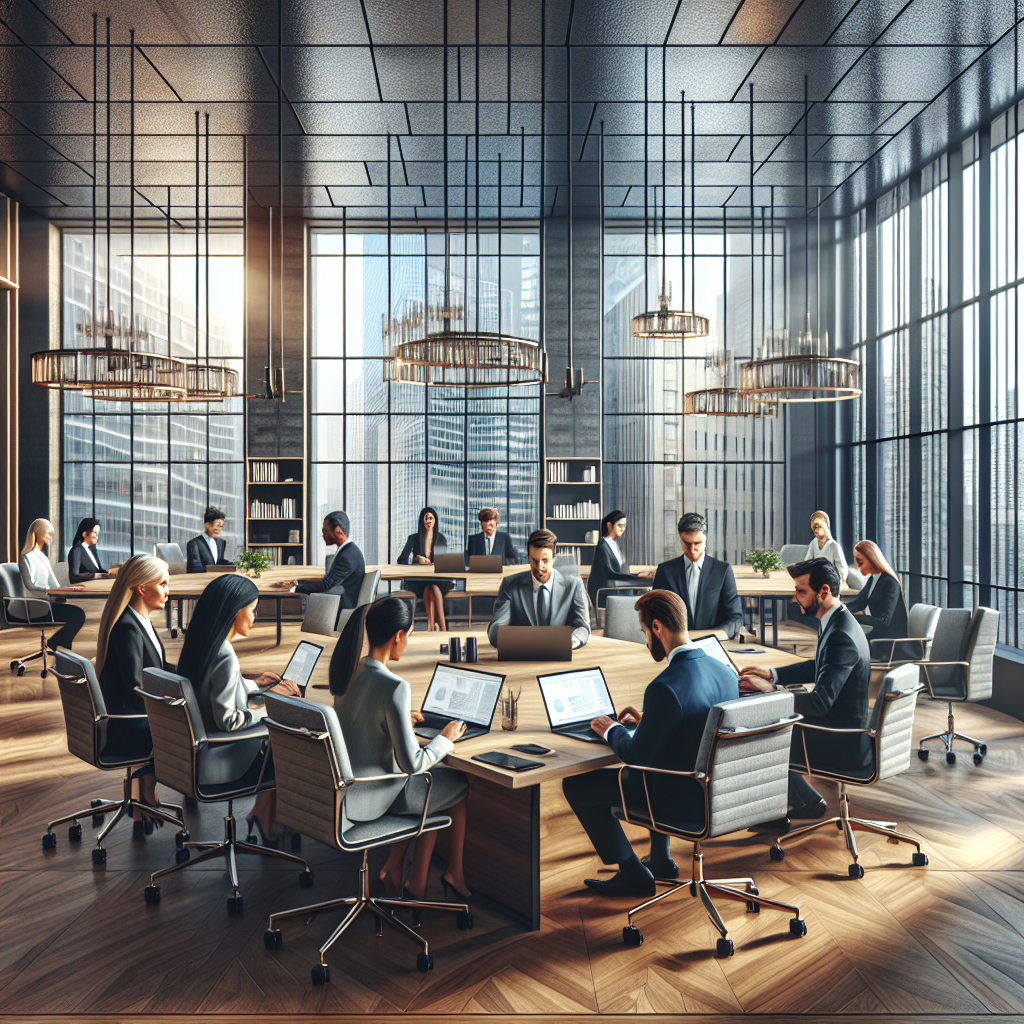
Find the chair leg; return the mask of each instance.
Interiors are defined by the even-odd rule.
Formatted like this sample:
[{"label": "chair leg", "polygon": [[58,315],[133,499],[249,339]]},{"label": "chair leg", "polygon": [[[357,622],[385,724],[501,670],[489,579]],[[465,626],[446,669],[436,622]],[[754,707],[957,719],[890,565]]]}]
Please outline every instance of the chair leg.
[{"label": "chair leg", "polygon": [[239,840],[233,844],[238,853],[245,853],[287,860],[302,865],[305,870],[309,870],[308,862],[302,857],[272,848],[262,846]]},{"label": "chair leg", "polygon": [[[160,870],[151,874],[151,884],[155,884],[157,879],[177,872],[205,861],[224,854],[228,844],[224,843],[219,843],[214,846],[208,847],[194,857],[188,860]],[[185,843],[184,848],[195,849],[199,844]]]},{"label": "chair leg", "polygon": [[94,806],[55,819],[47,823],[46,832],[50,833],[53,827],[71,821],[76,821],[93,816],[104,815],[121,807],[121,800],[105,801]]},{"label": "chair leg", "polygon": [[320,965],[327,967],[324,957],[327,951],[347,929],[364,908],[368,906],[366,902],[359,900],[354,904],[340,923],[319,951]]},{"label": "chair leg", "polygon": [[970,744],[974,747],[973,758],[975,764],[980,765],[987,751],[987,744],[980,740],[957,732],[955,728],[955,721],[952,702],[947,702],[947,727],[944,731],[925,736],[919,742],[918,753],[921,760],[927,760],[928,751],[924,744],[933,740],[941,740],[944,746],[947,763],[951,764],[956,762],[956,754],[953,749],[954,741],[959,739]]}]

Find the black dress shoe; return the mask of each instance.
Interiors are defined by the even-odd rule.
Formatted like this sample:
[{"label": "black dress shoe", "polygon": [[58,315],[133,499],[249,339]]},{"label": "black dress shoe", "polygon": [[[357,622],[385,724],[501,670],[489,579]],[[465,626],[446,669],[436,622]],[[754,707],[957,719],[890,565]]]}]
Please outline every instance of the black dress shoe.
[{"label": "black dress shoe", "polygon": [[641,858],[641,863],[649,870],[654,878],[659,879],[668,879],[673,880],[679,878],[679,869],[673,860],[652,859],[650,856]]},{"label": "black dress shoe", "polygon": [[790,808],[788,813],[789,819],[809,820],[820,819],[824,817],[827,811],[827,805],[824,798],[820,797],[815,801],[813,800],[801,805],[795,806]]},{"label": "black dress shoe", "polygon": [[613,897],[651,897],[657,893],[657,888],[652,874],[645,868],[643,872],[632,872],[627,875],[620,871],[611,878],[606,880],[594,879],[585,879],[584,884],[602,895]]},{"label": "black dress shoe", "polygon": [[757,834],[779,836],[787,834],[791,827],[791,822],[789,817],[784,817],[774,820],[762,823],[752,827],[748,831]]}]

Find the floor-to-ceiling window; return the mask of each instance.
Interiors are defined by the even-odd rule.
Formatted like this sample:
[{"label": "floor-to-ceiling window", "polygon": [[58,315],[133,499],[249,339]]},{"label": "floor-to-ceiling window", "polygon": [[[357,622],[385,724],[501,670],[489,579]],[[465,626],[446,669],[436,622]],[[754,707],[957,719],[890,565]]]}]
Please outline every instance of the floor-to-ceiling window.
[{"label": "floor-to-ceiling window", "polygon": [[[482,231],[478,237],[458,229],[450,231],[449,266],[446,274],[443,232],[418,229],[387,232],[317,230],[312,233],[311,456],[312,515],[315,520],[331,509],[345,509],[368,563],[395,561],[423,506],[436,507],[450,551],[463,551],[468,534],[479,530],[477,514],[481,507],[494,507],[519,550],[539,521],[540,459],[540,387],[470,389],[431,387],[385,380],[384,322],[403,323],[418,334],[441,327],[432,313],[447,304],[457,313],[453,328],[507,333],[539,342],[540,257],[537,231],[515,228],[498,232]],[[325,552],[321,541],[313,556],[321,560]]]},{"label": "floor-to-ceiling window", "polygon": [[[90,515],[101,521],[99,549],[108,564],[138,552],[152,553],[154,543],[169,541],[181,544],[202,531],[203,511],[211,503],[226,512],[225,538],[229,557],[242,542],[244,531],[244,399],[239,397],[218,403],[138,403],[95,401],[69,390],[62,395],[62,558],[81,519]],[[241,233],[210,234],[209,297],[207,302],[207,267],[200,238],[198,277],[195,236],[187,233],[139,232],[135,235],[134,304],[138,348],[193,360],[197,350],[234,368],[243,382],[243,277]],[[102,320],[109,302],[114,321],[128,328],[131,306],[131,254],[128,234],[114,232],[108,261],[105,235],[67,229],[63,234],[63,300],[62,343],[65,348],[99,347],[90,326],[93,315]],[[95,296],[92,264],[96,254]]]}]

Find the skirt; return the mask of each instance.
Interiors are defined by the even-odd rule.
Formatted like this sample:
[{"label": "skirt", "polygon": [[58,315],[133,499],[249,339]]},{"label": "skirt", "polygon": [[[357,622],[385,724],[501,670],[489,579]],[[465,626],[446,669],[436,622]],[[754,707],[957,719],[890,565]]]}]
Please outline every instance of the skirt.
[{"label": "skirt", "polygon": [[403,588],[415,594],[419,599],[423,599],[424,591],[427,586],[436,586],[441,592],[443,596],[452,590],[455,585],[455,581],[450,579],[433,579],[425,580],[422,578],[403,580]]},{"label": "skirt", "polygon": [[[436,765],[428,771],[432,781],[428,814],[440,813],[460,802],[468,793],[468,782],[464,773],[444,765]],[[423,773],[412,777],[389,808],[387,813],[406,815],[422,815],[427,793],[427,785]]]}]

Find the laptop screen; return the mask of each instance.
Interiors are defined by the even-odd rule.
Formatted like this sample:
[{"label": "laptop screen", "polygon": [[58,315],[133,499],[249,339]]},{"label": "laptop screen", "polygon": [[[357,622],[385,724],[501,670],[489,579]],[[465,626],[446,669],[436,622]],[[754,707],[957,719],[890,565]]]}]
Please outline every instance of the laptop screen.
[{"label": "laptop screen", "polygon": [[445,663],[438,663],[436,667],[421,708],[423,713],[438,715],[445,718],[461,720],[474,725],[489,726],[491,722],[505,676],[473,670]]},{"label": "laptop screen", "polygon": [[707,656],[715,659],[723,663],[734,673],[738,675],[738,671],[721,642],[715,635],[710,635],[694,641],[694,645],[703,651]]},{"label": "laptop screen", "polygon": [[295,682],[299,689],[304,693],[319,658],[323,650],[322,646],[305,640],[300,641],[292,655],[284,672],[281,677]]},{"label": "laptop screen", "polygon": [[600,715],[615,716],[614,706],[601,669],[595,667],[539,676],[538,680],[551,728],[590,721]]}]

